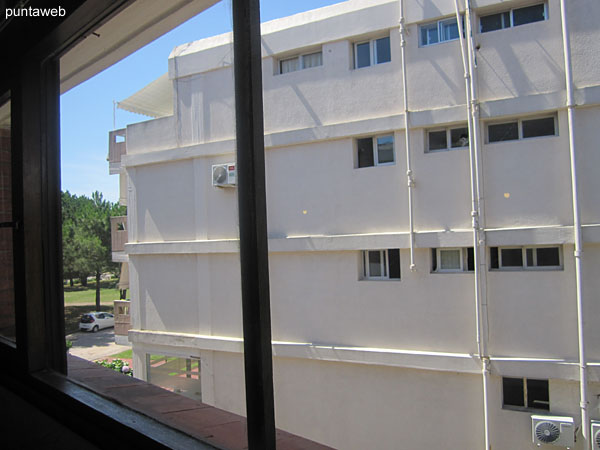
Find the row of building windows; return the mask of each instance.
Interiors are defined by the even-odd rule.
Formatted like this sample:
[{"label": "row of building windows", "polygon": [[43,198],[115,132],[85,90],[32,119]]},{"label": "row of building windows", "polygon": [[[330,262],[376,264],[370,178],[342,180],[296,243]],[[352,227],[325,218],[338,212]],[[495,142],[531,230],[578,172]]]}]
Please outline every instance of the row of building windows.
[{"label": "row of building windows", "polygon": [[[548,269],[553,270],[562,269],[562,256],[559,246],[538,246],[508,247],[489,247],[489,270],[543,270]],[[362,262],[362,279],[369,280],[401,280],[401,274],[399,249],[388,249],[386,250],[365,250],[361,252]],[[465,247],[461,248],[431,248],[431,273],[453,273],[474,271],[474,252],[473,247]]]},{"label": "row of building windows", "polygon": [[[555,115],[545,117],[522,119],[512,119],[507,121],[488,123],[486,129],[486,143],[492,143],[557,135],[557,119]],[[356,167],[359,168],[393,164],[395,162],[394,141],[394,135],[383,135],[379,136],[360,138],[356,139]],[[452,127],[433,128],[426,130],[426,152],[436,152],[469,147],[469,131],[466,124]]]},{"label": "row of building windows", "polygon": [[[500,12],[479,17],[480,24],[479,31],[483,33],[546,20],[548,16],[546,2],[521,8],[516,8]],[[391,61],[391,49],[389,36],[353,43],[354,68],[357,69]],[[419,25],[420,46],[425,46],[459,39],[459,29],[456,18],[448,18]],[[276,74],[283,74],[309,68],[323,66],[322,50],[319,50],[278,59]]]}]

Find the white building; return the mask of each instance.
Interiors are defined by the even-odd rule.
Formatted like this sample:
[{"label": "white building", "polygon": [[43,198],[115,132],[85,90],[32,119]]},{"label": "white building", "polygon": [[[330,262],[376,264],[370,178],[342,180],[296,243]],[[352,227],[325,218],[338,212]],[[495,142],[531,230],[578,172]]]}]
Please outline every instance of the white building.
[{"label": "white building", "polygon": [[[600,176],[600,44],[600,1],[567,2],[575,106],[569,126],[560,1],[472,0],[473,43],[460,39],[454,1],[404,2],[406,100],[404,93],[399,0],[354,0],[263,24],[263,76],[276,426],[340,449],[483,449],[487,440],[492,449],[534,449],[531,415],[573,417],[573,428],[563,427],[561,439],[578,439],[573,448],[585,449],[580,404],[580,322],[585,341],[583,390],[590,419],[600,419],[600,297]],[[112,170],[121,171],[127,191],[131,308],[135,374],[147,378],[152,355],[167,355],[201,363],[195,389],[206,403],[241,414],[245,413],[236,188],[212,186],[212,166],[235,161],[234,95],[230,33],[177,47],[169,57],[169,74],[123,102],[122,106],[158,118],[126,127],[126,153]],[[465,73],[472,73],[476,120],[468,127],[467,96]],[[574,147],[581,226],[575,221],[570,150]],[[578,297],[574,251],[578,229],[582,234],[581,293]],[[475,274],[475,253],[480,263]]]}]

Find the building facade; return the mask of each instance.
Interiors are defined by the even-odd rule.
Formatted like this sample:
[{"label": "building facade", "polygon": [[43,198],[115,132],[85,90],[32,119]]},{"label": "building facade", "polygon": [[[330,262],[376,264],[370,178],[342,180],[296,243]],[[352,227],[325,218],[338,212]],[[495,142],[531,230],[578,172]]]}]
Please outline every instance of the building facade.
[{"label": "building facade", "polygon": [[[477,0],[458,23],[454,1],[411,2],[354,0],[263,24],[263,80],[275,398],[277,427],[340,449],[454,448],[534,449],[531,415],[570,417],[575,423],[562,434],[578,440],[573,448],[583,449],[591,432],[582,424],[580,359],[585,342],[583,390],[590,419],[600,419],[600,327],[594,326],[600,315],[600,180],[599,176],[600,68],[600,2],[568,2],[567,18],[574,90],[567,89],[560,0],[520,1]],[[169,58],[169,75],[145,89],[128,106],[158,118],[126,127],[125,148],[112,162],[111,171],[122,173],[122,191],[126,190],[128,242],[118,260],[129,262],[134,373],[152,381],[160,354],[186,367],[187,385],[174,387],[207,403],[241,414],[245,412],[236,187],[213,185],[213,165],[235,166],[235,121],[231,34],[226,34],[177,47]],[[570,120],[567,106],[571,93],[574,99]],[[576,265],[575,248],[584,252]],[[579,191],[574,202],[572,177]]]}]

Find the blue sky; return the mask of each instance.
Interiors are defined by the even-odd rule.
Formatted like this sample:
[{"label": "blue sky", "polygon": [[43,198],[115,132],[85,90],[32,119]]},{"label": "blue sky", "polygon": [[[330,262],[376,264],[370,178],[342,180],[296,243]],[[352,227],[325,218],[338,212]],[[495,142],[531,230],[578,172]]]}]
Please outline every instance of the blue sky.
[{"label": "blue sky", "polygon": [[[114,202],[118,200],[118,175],[109,176],[106,158],[108,151],[108,132],[113,129],[113,100],[123,100],[166,72],[168,68],[168,55],[175,46],[232,30],[231,10],[231,0],[224,0],[154,41],[123,60],[61,96],[61,120],[62,190],[68,190],[73,194],[90,196],[93,191],[97,190],[103,193],[104,197]],[[340,0],[261,0],[261,18],[263,22],[336,3]],[[122,128],[128,124],[150,119],[145,116],[117,110],[116,117],[116,128]]]}]

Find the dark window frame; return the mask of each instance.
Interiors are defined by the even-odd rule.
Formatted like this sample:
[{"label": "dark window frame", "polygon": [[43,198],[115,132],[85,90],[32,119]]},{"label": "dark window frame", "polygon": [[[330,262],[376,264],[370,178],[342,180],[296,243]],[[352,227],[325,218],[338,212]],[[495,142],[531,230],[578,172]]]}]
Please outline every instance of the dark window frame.
[{"label": "dark window frame", "polygon": [[[361,262],[362,268],[360,280],[369,281],[400,281],[402,277],[401,274],[401,266],[400,249],[376,249],[374,250],[361,250]],[[370,254],[379,254],[380,275],[372,275],[370,272]],[[397,261],[397,269],[394,267]]]},{"label": "dark window frame", "polygon": [[[479,18],[479,32],[482,34],[490,32],[513,28],[518,26],[547,21],[549,17],[548,10],[548,5],[547,1],[545,1],[510,9],[482,15]],[[539,6],[544,5],[544,15],[543,19],[531,21],[523,23],[515,24],[515,20],[514,17],[515,11],[519,11]],[[494,16],[500,16],[501,22],[501,27],[483,31],[482,19],[487,19]],[[508,24],[506,23],[508,19]]]},{"label": "dark window frame", "polygon": [[[528,411],[550,411],[550,397],[549,380],[523,377],[502,377],[502,408],[507,410]],[[506,402],[509,397],[521,399],[518,404]],[[545,390],[545,395],[533,395],[534,390],[541,390]],[[507,392],[507,388],[511,389],[511,392]],[[532,406],[536,402],[538,406]],[[509,384],[513,384],[510,388]],[[540,386],[533,386],[537,384]],[[539,397],[543,397],[541,400]],[[538,405],[544,405],[541,407]]]},{"label": "dark window frame", "polygon": [[[533,246],[493,246],[489,247],[490,264],[489,269],[492,271],[549,271],[564,270],[563,250],[561,245],[537,245]],[[543,250],[545,249],[556,249],[558,253],[558,258],[559,264],[555,265],[539,264],[538,259],[538,250]],[[520,250],[521,254],[521,265],[507,265],[503,264],[503,250],[508,251],[513,251]]]},{"label": "dark window frame", "polygon": [[[558,123],[558,119],[556,114],[547,114],[543,115],[539,115],[528,117],[523,117],[499,121],[491,121],[486,124],[485,133],[486,144],[496,144],[506,142],[511,142],[542,138],[550,138],[559,136]],[[524,136],[523,129],[524,124],[539,121],[546,120],[549,119],[553,119],[553,128],[552,133],[540,134],[532,136]],[[511,124],[516,124],[517,129],[517,133],[516,137],[512,137],[505,139],[498,139],[490,140],[490,127],[505,125],[509,125]]]}]

